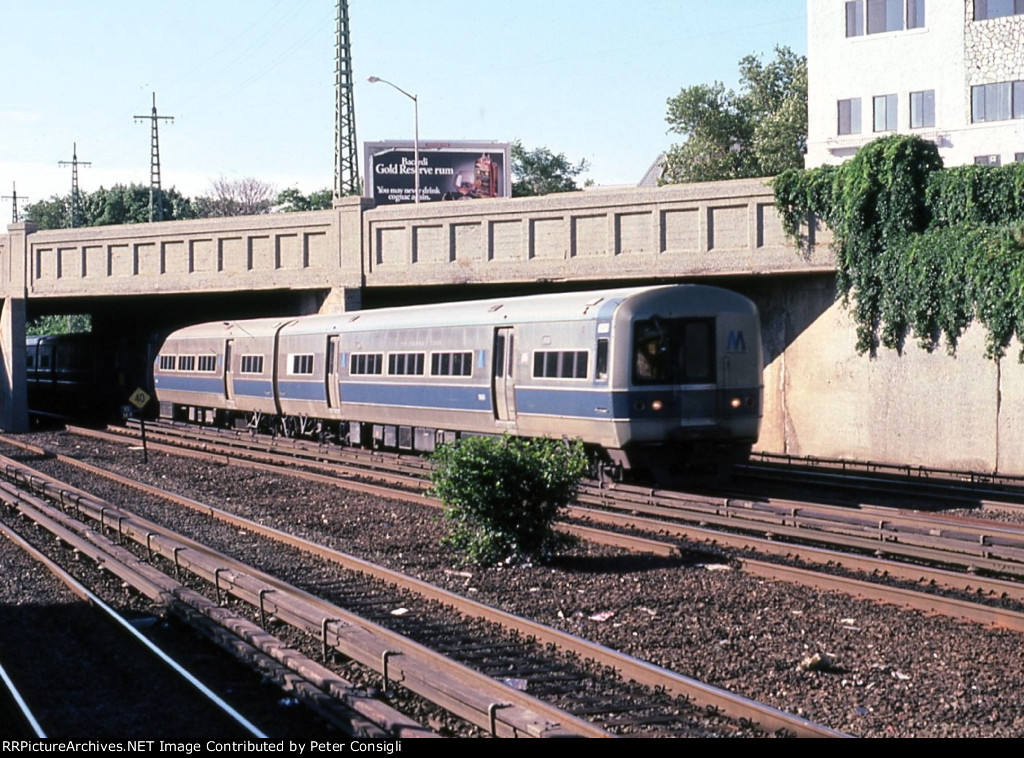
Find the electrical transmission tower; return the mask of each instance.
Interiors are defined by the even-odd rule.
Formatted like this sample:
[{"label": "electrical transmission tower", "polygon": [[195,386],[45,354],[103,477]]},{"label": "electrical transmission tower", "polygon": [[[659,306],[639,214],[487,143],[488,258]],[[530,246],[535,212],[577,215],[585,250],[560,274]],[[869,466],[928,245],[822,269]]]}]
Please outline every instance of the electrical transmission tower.
[{"label": "electrical transmission tower", "polygon": [[158,116],[154,91],[153,96],[153,103],[151,115],[147,116],[134,116],[136,123],[149,119],[151,123],[151,179],[149,203],[149,222],[163,220],[163,204],[161,198],[161,189],[158,124],[162,120],[173,122],[174,117]]},{"label": "electrical transmission tower", "polygon": [[361,190],[359,179],[353,93],[353,80],[349,17],[347,0],[337,0],[336,51],[336,106],[335,157],[335,184],[334,193],[336,197],[359,194]]},{"label": "electrical transmission tower", "polygon": [[83,166],[87,167],[92,165],[91,162],[83,162],[78,160],[77,155],[77,143],[73,143],[73,157],[71,161],[59,161],[59,166],[72,166],[72,186],[70,216],[70,225],[73,229],[78,226],[79,189],[78,176],[78,167]]},{"label": "electrical transmission tower", "polygon": [[[13,207],[12,212],[12,223],[18,223],[19,219],[18,206],[18,196],[16,190],[16,184],[12,181],[12,196],[2,196],[2,199],[8,200],[6,199],[12,200]],[[27,196],[21,199],[28,200]]]}]

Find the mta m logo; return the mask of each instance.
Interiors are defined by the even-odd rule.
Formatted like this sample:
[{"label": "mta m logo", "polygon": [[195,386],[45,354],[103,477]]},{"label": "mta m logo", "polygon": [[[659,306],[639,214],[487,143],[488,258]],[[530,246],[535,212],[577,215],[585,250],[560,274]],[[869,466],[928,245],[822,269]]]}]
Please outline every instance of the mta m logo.
[{"label": "mta m logo", "polygon": [[744,334],[742,330],[733,330],[729,332],[727,341],[726,352],[733,353],[745,353],[747,349],[746,346]]}]

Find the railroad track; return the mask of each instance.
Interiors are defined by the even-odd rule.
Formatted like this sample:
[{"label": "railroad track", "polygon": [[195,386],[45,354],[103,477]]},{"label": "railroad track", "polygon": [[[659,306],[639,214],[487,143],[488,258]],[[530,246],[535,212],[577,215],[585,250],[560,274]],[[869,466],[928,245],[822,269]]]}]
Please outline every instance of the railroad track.
[{"label": "railroad track", "polygon": [[[521,618],[512,617],[409,578],[391,575],[380,568],[274,530],[268,530],[218,511],[217,518],[231,519],[232,525],[255,533],[259,532],[345,566],[349,570],[373,574],[391,583],[401,582],[406,589],[447,604],[459,604],[461,611],[514,629],[520,634],[570,651],[579,658],[592,660],[604,668],[617,670],[622,678],[635,680],[638,688],[646,687],[666,703],[670,712],[680,708],[671,695],[698,703],[701,707],[730,716],[739,724],[755,724],[763,731],[819,736],[837,734],[805,720],[683,677]],[[280,587],[263,578],[262,593],[249,589],[249,602],[262,605],[262,612],[281,618],[300,617],[298,625],[332,645],[339,641],[332,624],[327,624],[326,633],[312,619],[344,618],[339,610],[319,608],[313,615],[285,609]],[[594,716],[603,709],[628,712],[628,716],[605,717],[618,728],[628,729],[666,719],[664,706],[656,707],[655,701],[645,702],[631,690],[629,694],[593,695],[586,708]],[[560,685],[568,700],[578,700],[579,693],[589,689],[585,683],[551,667],[551,662],[541,662],[542,671],[518,671],[535,686],[537,681],[547,678]],[[225,568],[224,559],[218,557],[205,568],[206,579],[227,591],[228,571],[233,575],[239,570]],[[118,515],[117,531],[127,536],[153,535],[154,526],[131,526]],[[214,516],[214,509],[179,498],[180,502]],[[190,557],[194,547],[179,547],[176,565],[183,565],[186,549]],[[464,653],[469,649],[469,643],[461,638],[453,645]],[[112,515],[104,515],[101,506],[98,518],[113,527]],[[164,540],[148,537],[149,546]]]},{"label": "railroad track", "polygon": [[[235,738],[259,739],[267,736],[260,728],[225,701],[100,598],[5,523],[0,523],[0,540],[6,574],[18,576],[18,599],[8,598],[4,605],[18,610],[0,613],[0,642],[9,666],[1,674],[15,712],[5,709],[5,719],[17,714],[18,718],[4,724],[4,736],[24,738],[157,737],[169,738],[187,726],[197,726],[209,734]],[[135,709],[153,701],[146,693],[124,693],[125,678],[145,678],[149,692],[159,692],[160,704],[151,719],[141,723]],[[49,602],[35,605],[28,600],[43,593]],[[60,629],[66,636],[61,644],[54,644]],[[96,708],[103,702],[104,716]]]},{"label": "railroad track", "polygon": [[[840,564],[853,571],[891,576],[904,582],[971,594],[970,602],[943,604],[954,615],[1017,629],[1020,624],[1009,611],[969,610],[982,598],[1024,600],[1024,527],[1008,523],[866,505],[853,508],[790,500],[686,494],[625,485],[603,486],[595,483],[582,486],[578,506],[568,509],[570,519],[619,531],[611,536],[570,526],[569,530],[605,544],[670,552],[674,549],[630,539],[628,533],[661,534],[692,543],[769,556],[798,556],[814,565]],[[439,506],[428,497],[425,461],[365,451],[354,453],[294,440],[268,440],[222,431],[189,440],[186,429],[171,425],[167,440],[192,450],[196,456],[219,456],[223,462],[241,465],[315,468],[324,473],[319,481],[382,496],[403,498],[422,504]],[[75,432],[112,440],[133,432],[119,428],[114,434],[79,429]],[[865,587],[858,594],[884,599],[894,593]],[[753,558],[744,563],[764,576],[769,573]],[[914,607],[935,606],[935,601],[923,597],[910,603]],[[807,582],[820,587],[825,581],[808,573]],[[317,474],[295,471],[296,475],[316,478]],[[905,593],[898,593],[900,603],[908,602]]]}]

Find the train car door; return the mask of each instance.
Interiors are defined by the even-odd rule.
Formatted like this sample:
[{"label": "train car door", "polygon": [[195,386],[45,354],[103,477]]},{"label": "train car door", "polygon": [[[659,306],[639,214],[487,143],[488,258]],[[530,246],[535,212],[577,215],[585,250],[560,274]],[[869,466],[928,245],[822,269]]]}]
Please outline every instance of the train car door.
[{"label": "train car door", "polygon": [[341,401],[339,366],[339,357],[340,335],[328,335],[326,354],[326,365],[325,374],[327,403],[329,408],[336,409],[340,407]]},{"label": "train car door", "polygon": [[231,402],[235,399],[232,364],[234,341],[230,339],[226,341],[224,356],[224,381],[225,397],[227,401]]},{"label": "train car door", "polygon": [[515,327],[500,327],[495,329],[493,356],[492,396],[495,419],[512,429],[516,425],[515,379],[514,371],[515,361]]}]

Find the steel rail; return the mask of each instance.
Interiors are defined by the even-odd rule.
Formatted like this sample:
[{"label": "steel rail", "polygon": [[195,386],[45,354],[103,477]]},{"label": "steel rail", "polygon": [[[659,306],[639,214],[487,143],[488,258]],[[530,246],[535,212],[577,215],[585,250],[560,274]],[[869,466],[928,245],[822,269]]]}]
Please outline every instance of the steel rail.
[{"label": "steel rail", "polygon": [[[628,508],[648,515],[716,525],[725,530],[764,535],[774,539],[784,538],[794,542],[833,545],[876,554],[962,567],[969,571],[982,571],[1024,578],[1024,530],[995,522],[981,525],[964,521],[938,524],[922,516],[901,514],[891,509],[876,516],[874,509],[867,515],[850,509],[791,501],[758,502],[744,499],[697,496],[625,485],[614,485],[610,488],[583,486],[579,502],[617,509]],[[415,493],[403,494],[368,484],[347,482],[341,486],[364,492],[431,504],[426,497]],[[106,439],[123,439],[123,435],[81,430],[86,435]],[[308,462],[331,471],[332,464]],[[282,461],[278,455],[265,454],[268,460]],[[403,485],[409,485],[405,477],[400,477]],[[213,452],[206,448],[204,456]],[[609,501],[612,492],[616,501]]]},{"label": "steel rail", "polygon": [[[782,543],[774,540],[774,534],[764,537],[692,526],[682,527],[675,523],[601,511],[574,506],[569,509],[569,515],[575,518],[622,528],[634,527],[645,531],[662,533],[695,542],[750,551],[792,559],[796,553],[804,560],[821,565],[840,564],[851,570],[884,575],[908,582],[934,585],[958,591],[978,593],[1024,601],[1024,584],[976,575],[979,569],[1003,571],[1004,565],[988,563],[967,565],[968,574],[885,559],[880,545],[873,540],[860,546],[869,558],[848,552],[841,555],[805,544]],[[395,497],[440,508],[440,503],[424,496],[407,493],[396,493],[381,487],[359,484],[351,488],[388,497]],[[586,538],[602,544],[629,547],[628,537],[620,534],[613,536],[592,529]],[[328,484],[349,487],[349,483],[340,483],[330,477],[294,471],[294,475],[309,477]],[[943,559],[928,553],[916,552],[913,557],[925,561]],[[90,465],[72,458],[64,458],[68,464],[84,467]],[[913,607],[923,607],[933,595],[922,593],[922,600]],[[637,537],[644,551],[651,552],[650,542]],[[673,516],[672,508],[662,511],[651,505],[658,512]],[[40,453],[47,452],[36,446],[25,446]],[[650,492],[630,487],[646,497]],[[1011,619],[1004,624],[1012,628],[1017,623]],[[670,554],[672,550],[661,546],[662,554]],[[806,534],[797,532],[797,538],[807,538]],[[571,531],[572,527],[560,526],[562,530]],[[94,473],[102,474],[102,469],[93,469]],[[124,481],[130,486],[135,486],[134,481]],[[902,550],[896,554],[902,557],[906,551]],[[847,541],[837,540],[838,544],[845,545]],[[265,464],[250,464],[262,468]],[[983,618],[989,611],[979,613]],[[727,528],[734,526],[727,521]]]},{"label": "steel rail", "polygon": [[[18,722],[14,728],[29,732],[31,736],[37,739],[45,739],[47,735],[39,723],[28,704],[24,699],[13,680],[4,667],[0,664],[0,680],[6,693],[6,698],[17,712]],[[11,707],[7,704],[0,704],[0,708]]]},{"label": "steel rail", "polygon": [[[151,600],[167,607],[169,611],[188,623],[221,647],[258,668],[261,673],[348,734],[366,738],[438,736],[388,706],[366,696],[365,692],[281,642],[253,623],[217,605],[204,596],[185,587],[106,538],[90,530],[82,523],[4,482],[0,487],[0,498],[17,509],[20,514],[54,534],[59,541],[68,545]],[[64,505],[77,508],[77,503],[69,500]]]},{"label": "steel rail", "polygon": [[0,523],[0,532],[43,566],[81,599],[97,609],[140,645],[199,693],[214,706],[255,738],[265,738],[268,736],[258,728],[145,636],[112,608],[58,565],[4,524]]},{"label": "steel rail", "polygon": [[769,732],[784,732],[801,736],[845,736],[840,733],[791,714],[665,669],[547,626],[476,602],[400,573],[386,569],[354,557],[185,497],[166,492],[74,459],[68,459],[81,468],[150,494],[154,494],[207,515],[331,561],[345,569],[367,575],[394,584],[424,597],[456,608],[459,612],[497,623],[543,642],[597,661],[604,666],[616,669],[626,677],[651,687],[659,687],[672,694],[685,697],[738,721],[748,721]]},{"label": "steel rail", "polygon": [[261,615],[270,615],[316,637],[348,657],[374,669],[384,660],[385,689],[389,678],[435,702],[481,728],[499,736],[563,737],[568,736],[610,736],[606,731],[429,650],[423,646],[238,561],[173,532],[157,524],[102,501],[15,462],[0,459],[6,474],[64,499],[71,498],[76,512],[100,522],[102,528],[116,529],[119,539],[128,538],[173,562],[176,568],[187,570],[261,610]]},{"label": "steel rail", "polygon": [[[753,576],[789,582],[821,590],[842,592],[851,596],[954,618],[961,618],[975,623],[995,626],[1017,632],[1024,632],[1024,613],[1011,610],[880,583],[791,565],[740,557],[734,560],[741,570]],[[622,542],[616,539],[619,535],[581,526],[572,526],[567,530],[583,538],[605,544],[611,544],[635,551],[664,556],[678,553],[678,547],[665,541],[626,535]],[[845,568],[833,560],[829,562],[838,568]],[[795,556],[791,554],[789,558],[806,558],[806,555]],[[1019,593],[1024,587],[1017,585],[1016,589]],[[877,571],[878,565],[875,561],[873,565]]]},{"label": "steel rail", "polygon": [[[731,530],[794,536],[798,541],[813,541],[812,534],[820,534],[822,543],[842,544],[843,538],[866,539],[874,543],[904,546],[911,550],[922,548],[945,551],[952,556],[963,555],[969,558],[952,558],[949,562],[964,565],[967,560],[1004,560],[1007,566],[1019,565],[1007,572],[1024,576],[1024,531],[1020,526],[997,522],[930,517],[917,513],[902,513],[895,509],[868,506],[855,509],[788,500],[753,500],[742,498],[702,496],[648,490],[602,489],[587,486],[577,500],[582,503],[620,509],[630,508],[637,513],[715,524]],[[801,539],[795,536],[794,530],[803,530]]]},{"label": "steel rail", "polygon": [[[886,546],[872,539],[857,545],[867,556],[847,552],[840,554],[805,544],[810,536],[804,531],[791,532],[801,541],[797,543],[775,541],[776,531],[761,537],[737,531],[722,531],[629,515],[574,506],[568,509],[569,516],[586,521],[667,534],[695,542],[790,558],[798,555],[801,559],[821,565],[840,564],[851,570],[884,575],[908,582],[934,585],[958,591],[981,593],[996,597],[1004,596],[1024,603],[1024,584],[978,575],[979,570],[1007,572],[1007,564],[980,560],[966,564],[967,573],[884,559],[885,554],[907,557],[908,549],[886,550]],[[292,471],[294,475],[371,494],[400,499],[440,508],[439,502],[426,496],[358,483],[340,482],[332,477],[308,472]],[[621,534],[610,535],[592,529],[586,538],[602,544],[629,547],[629,537]],[[945,553],[910,551],[910,558],[934,563],[945,560]],[[102,470],[73,458],[57,456],[67,463],[91,470],[96,474],[105,475]],[[648,505],[647,512],[675,517],[675,509]],[[635,496],[650,497],[652,491],[626,486]],[[12,439],[12,443],[47,455],[43,449]],[[238,465],[281,470],[267,464],[239,462]],[[644,551],[651,552],[650,542],[641,537],[637,541]],[[846,547],[850,540],[832,539],[823,542]],[[735,524],[727,519],[724,523],[727,529],[735,529]],[[671,554],[672,550],[661,546],[662,554]],[[124,480],[128,486],[137,486],[133,480]],[[572,527],[562,525],[560,529],[572,531]],[[175,447],[167,446],[168,452],[176,452]],[[684,499],[689,496],[679,495],[676,499]]]},{"label": "steel rail", "polygon": [[[842,568],[918,584],[931,585],[957,591],[983,594],[996,598],[1003,597],[1024,603],[1024,583],[938,568],[925,565],[886,559],[877,553],[862,555],[847,552],[841,553],[807,544],[795,544],[747,534],[734,533],[635,516],[574,507],[571,511],[573,516],[584,521],[611,526],[620,529],[635,529],[685,540],[699,547],[728,548],[825,566],[833,565]],[[619,534],[592,531],[595,539],[604,539],[606,544],[612,544]]]}]

